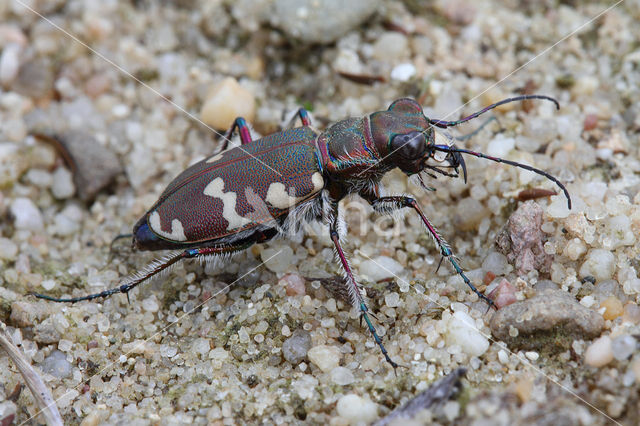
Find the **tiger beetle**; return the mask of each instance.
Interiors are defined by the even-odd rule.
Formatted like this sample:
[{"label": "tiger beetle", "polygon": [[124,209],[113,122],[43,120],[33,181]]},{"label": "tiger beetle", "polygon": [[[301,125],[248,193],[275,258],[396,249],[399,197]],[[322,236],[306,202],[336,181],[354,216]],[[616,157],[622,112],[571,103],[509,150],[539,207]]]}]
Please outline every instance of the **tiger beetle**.
[{"label": "tiger beetle", "polygon": [[[127,293],[139,284],[184,259],[199,258],[207,260],[226,256],[298,229],[304,221],[322,221],[328,225],[331,239],[345,274],[345,281],[351,300],[386,359],[395,369],[398,365],[390,358],[368,314],[368,308],[341,244],[343,226],[338,212],[340,200],[351,194],[357,194],[370,203],[375,211],[384,214],[407,207],[416,212],[441,253],[471,290],[495,309],[493,301],[480,292],[464,273],[448,244],[429,221],[414,198],[406,195],[385,196],[380,184],[383,175],[396,167],[409,176],[416,175],[424,188],[423,174],[457,177],[460,166],[466,183],[467,172],[463,154],[519,167],[546,177],[561,188],[571,209],[570,195],[564,185],[548,173],[528,165],[460,148],[450,143],[437,144],[434,127],[443,129],[459,125],[503,104],[530,99],[548,100],[560,107],[555,99],[540,95],[524,95],[500,101],[456,122],[426,118],[420,104],[409,98],[397,99],[384,111],[378,111],[362,118],[348,118],[334,124],[321,133],[312,126],[307,111],[301,108],[296,112],[303,125],[253,140],[244,118],[237,118],[225,136],[226,142],[221,152],[192,165],[171,182],[156,202],[136,223],[131,234],[133,248],[139,250],[178,250],[153,262],[127,279],[118,287],[82,297],[60,298],[37,294],[37,297],[57,302],[75,302],[106,297],[116,293]],[[240,133],[241,145],[226,150],[228,139],[236,129]]]}]

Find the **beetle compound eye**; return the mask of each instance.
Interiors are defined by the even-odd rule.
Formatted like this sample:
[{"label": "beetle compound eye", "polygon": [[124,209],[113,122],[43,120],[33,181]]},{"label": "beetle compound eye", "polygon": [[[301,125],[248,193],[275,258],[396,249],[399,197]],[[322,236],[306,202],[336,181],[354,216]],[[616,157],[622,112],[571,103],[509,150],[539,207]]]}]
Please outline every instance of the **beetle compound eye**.
[{"label": "beetle compound eye", "polygon": [[408,159],[415,159],[420,158],[423,156],[426,149],[426,142],[424,134],[420,132],[410,132],[410,133],[394,136],[391,143],[392,152],[397,152],[402,157]]}]

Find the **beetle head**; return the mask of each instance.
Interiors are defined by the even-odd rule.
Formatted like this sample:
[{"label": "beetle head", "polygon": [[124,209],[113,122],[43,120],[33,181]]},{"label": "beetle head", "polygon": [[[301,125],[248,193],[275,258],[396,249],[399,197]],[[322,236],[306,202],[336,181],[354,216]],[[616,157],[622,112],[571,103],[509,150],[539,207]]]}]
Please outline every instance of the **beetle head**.
[{"label": "beetle head", "polygon": [[[457,171],[457,166],[461,166],[466,173],[463,157],[459,154],[451,152],[443,155],[438,152],[437,138],[442,137],[435,132],[433,127],[424,113],[421,106],[414,99],[404,98],[392,103],[387,111],[378,112],[371,116],[371,128],[376,146],[385,159],[385,163],[392,167],[399,167],[407,176],[419,173],[426,169],[430,169],[446,175],[451,175],[439,167],[452,168]],[[452,177],[458,174],[451,174]],[[436,164],[427,164],[435,162]]]}]

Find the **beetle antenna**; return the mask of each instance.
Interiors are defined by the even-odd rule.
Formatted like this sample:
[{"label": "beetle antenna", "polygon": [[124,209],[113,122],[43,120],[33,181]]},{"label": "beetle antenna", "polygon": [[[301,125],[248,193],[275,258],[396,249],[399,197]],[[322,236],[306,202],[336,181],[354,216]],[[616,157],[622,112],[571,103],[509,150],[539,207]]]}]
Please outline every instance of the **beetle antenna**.
[{"label": "beetle antenna", "polygon": [[110,253],[111,252],[113,252],[113,247],[116,242],[121,239],[134,237],[132,233],[127,233],[125,234],[120,234],[113,238],[109,246]]},{"label": "beetle antenna", "polygon": [[459,153],[471,155],[476,157],[490,160],[495,162],[502,163],[521,168],[543,176],[555,183],[563,192],[567,199],[569,209],[573,208],[572,207],[571,199],[568,191],[564,185],[556,178],[550,174],[544,171],[525,164],[513,161],[487,155],[482,153],[455,147],[456,146],[438,145],[434,145],[435,150],[453,153]]},{"label": "beetle antenna", "polygon": [[445,121],[441,120],[427,119],[429,123],[437,127],[442,128],[452,127],[471,120],[488,111],[504,104],[518,101],[522,101],[530,99],[538,99],[547,100],[553,102],[558,110],[560,107],[558,101],[550,97],[542,95],[522,95],[516,97],[508,98],[488,106],[479,111],[472,114],[471,115],[456,121]]}]

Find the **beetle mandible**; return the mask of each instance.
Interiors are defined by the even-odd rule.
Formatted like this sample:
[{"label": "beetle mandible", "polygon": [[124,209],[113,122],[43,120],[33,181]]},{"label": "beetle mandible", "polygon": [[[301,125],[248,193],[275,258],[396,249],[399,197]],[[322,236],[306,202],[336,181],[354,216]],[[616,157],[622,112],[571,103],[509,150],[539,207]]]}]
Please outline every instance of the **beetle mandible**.
[{"label": "beetle mandible", "polygon": [[[564,193],[571,209],[571,199],[564,185],[548,173],[525,164],[486,155],[447,144],[437,144],[434,129],[452,127],[470,120],[502,104],[530,99],[550,100],[559,108],[556,99],[541,95],[525,95],[502,100],[456,122],[426,118],[419,103],[412,99],[404,98],[394,101],[387,110],[375,112],[362,118],[348,118],[334,124],[321,133],[312,128],[308,113],[303,109],[297,110],[302,126],[253,140],[245,120],[239,116],[226,134],[226,141],[222,151],[189,167],[171,182],[156,202],[133,227],[132,244],[136,250],[178,250],[154,262],[127,279],[120,286],[98,293],[74,298],[58,298],[37,294],[41,298],[58,302],[75,302],[105,297],[118,293],[127,293],[139,284],[184,259],[220,257],[244,250],[256,243],[262,243],[299,226],[304,221],[322,221],[328,225],[337,256],[345,273],[345,280],[351,299],[385,358],[395,369],[398,365],[390,357],[368,315],[368,308],[342,247],[338,209],[339,201],[350,194],[357,194],[370,203],[376,212],[387,213],[406,207],[413,209],[419,216],[441,253],[472,291],[492,307],[494,303],[474,286],[461,268],[450,247],[423,213],[415,199],[409,196],[384,196],[381,191],[380,182],[384,174],[397,167],[408,176],[426,174],[435,178],[434,172],[457,178],[460,166],[466,183],[467,173],[462,153],[522,168],[537,173],[556,183]],[[235,130],[239,131],[242,145],[226,150],[228,139]]]}]

